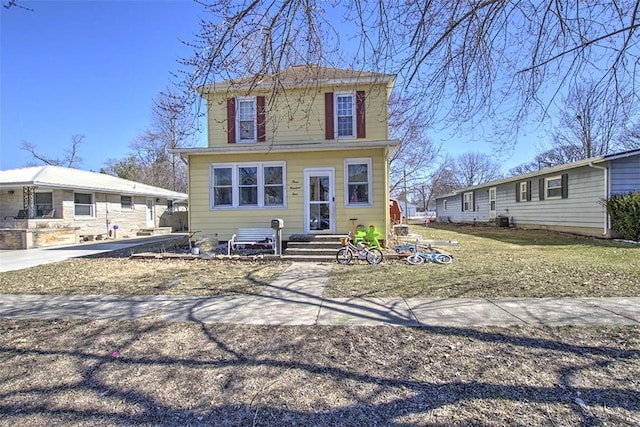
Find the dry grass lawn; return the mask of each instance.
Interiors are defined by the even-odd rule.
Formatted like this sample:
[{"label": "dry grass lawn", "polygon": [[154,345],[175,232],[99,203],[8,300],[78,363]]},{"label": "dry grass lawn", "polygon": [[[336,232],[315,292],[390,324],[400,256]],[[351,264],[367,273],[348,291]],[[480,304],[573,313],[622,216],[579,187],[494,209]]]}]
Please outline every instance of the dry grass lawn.
[{"label": "dry grass lawn", "polygon": [[[247,426],[473,425],[640,426],[640,326],[532,328],[280,327],[163,322],[157,312],[137,321],[41,320],[0,320],[0,426],[74,425],[83,426]],[[452,265],[411,266],[401,261],[385,262],[376,268],[366,265],[334,266],[326,296],[640,296],[640,248],[629,245],[536,232],[474,228],[412,228],[412,232],[424,232],[425,238],[459,240],[460,246],[451,250],[456,259]],[[208,296],[259,293],[289,265],[275,262],[144,260],[105,257],[78,259],[0,275],[2,293],[62,294],[185,295]]]}]

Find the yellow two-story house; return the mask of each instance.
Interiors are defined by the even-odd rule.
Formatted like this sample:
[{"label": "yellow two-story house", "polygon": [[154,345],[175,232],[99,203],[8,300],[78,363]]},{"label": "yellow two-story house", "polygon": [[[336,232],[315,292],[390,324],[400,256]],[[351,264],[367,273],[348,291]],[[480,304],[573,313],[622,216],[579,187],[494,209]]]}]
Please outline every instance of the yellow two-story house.
[{"label": "yellow two-story house", "polygon": [[304,65],[291,67],[274,75],[216,82],[201,88],[200,92],[207,102],[208,122],[208,148],[181,149],[180,153],[189,164],[189,222],[191,230],[198,230],[207,235],[217,234],[220,240],[228,240],[239,228],[270,227],[272,218],[283,219],[283,240],[294,234],[341,234],[351,231],[354,223],[377,227],[383,240],[387,238],[390,226],[389,207],[389,158],[400,141],[389,140],[388,117],[388,101],[395,79],[394,75]]}]

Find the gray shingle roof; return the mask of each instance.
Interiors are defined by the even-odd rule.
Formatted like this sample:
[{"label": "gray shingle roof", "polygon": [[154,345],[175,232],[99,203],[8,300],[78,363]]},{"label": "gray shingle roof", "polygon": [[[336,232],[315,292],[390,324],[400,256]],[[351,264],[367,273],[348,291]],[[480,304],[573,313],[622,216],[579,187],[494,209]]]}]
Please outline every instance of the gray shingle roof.
[{"label": "gray shingle roof", "polygon": [[0,170],[0,187],[14,187],[31,186],[90,191],[131,195],[161,197],[173,200],[185,199],[187,194],[173,191],[128,180],[109,175],[76,169],[48,165],[5,170]]}]

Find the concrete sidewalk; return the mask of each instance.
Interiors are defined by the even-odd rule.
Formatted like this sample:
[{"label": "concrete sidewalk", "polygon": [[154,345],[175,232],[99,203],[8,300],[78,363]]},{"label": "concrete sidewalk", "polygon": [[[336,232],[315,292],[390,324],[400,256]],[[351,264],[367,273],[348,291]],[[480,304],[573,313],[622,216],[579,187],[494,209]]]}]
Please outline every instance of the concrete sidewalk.
[{"label": "concrete sidewalk", "polygon": [[275,325],[378,325],[466,327],[527,325],[535,326],[586,325],[640,325],[640,298],[383,298],[351,298],[329,299],[322,296],[331,264],[294,263],[259,296],[188,297],[174,296],[66,296],[0,295],[0,318],[73,318],[134,320],[153,313],[158,314],[167,322],[187,322]]}]

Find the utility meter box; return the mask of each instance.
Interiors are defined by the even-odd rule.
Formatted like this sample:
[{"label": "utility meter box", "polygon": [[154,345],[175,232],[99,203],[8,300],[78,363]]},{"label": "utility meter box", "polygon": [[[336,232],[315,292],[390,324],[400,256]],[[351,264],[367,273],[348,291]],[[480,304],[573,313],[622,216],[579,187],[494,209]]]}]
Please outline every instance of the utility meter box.
[{"label": "utility meter box", "polygon": [[271,228],[277,230],[281,230],[283,227],[283,219],[272,219],[271,222]]}]

